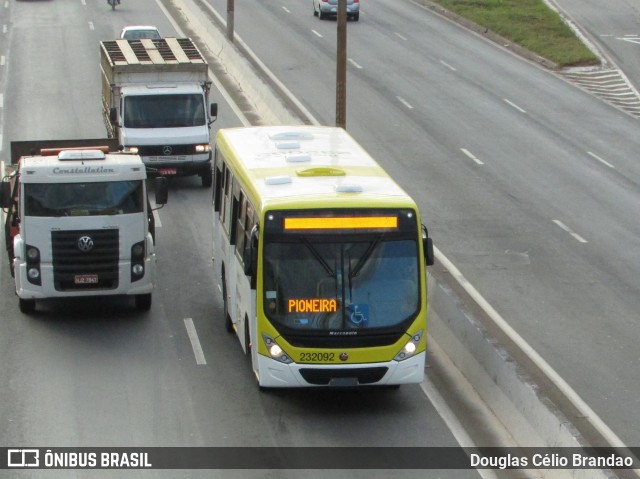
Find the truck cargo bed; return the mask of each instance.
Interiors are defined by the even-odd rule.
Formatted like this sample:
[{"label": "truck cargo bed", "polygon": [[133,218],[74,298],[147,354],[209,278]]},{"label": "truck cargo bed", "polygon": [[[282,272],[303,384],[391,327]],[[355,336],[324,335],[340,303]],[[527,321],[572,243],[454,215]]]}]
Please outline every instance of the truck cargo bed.
[{"label": "truck cargo bed", "polygon": [[101,41],[101,59],[102,69],[110,83],[117,83],[117,74],[151,72],[188,72],[202,75],[206,80],[208,67],[206,61],[192,40],[188,38],[164,38],[158,39],[125,40]]}]

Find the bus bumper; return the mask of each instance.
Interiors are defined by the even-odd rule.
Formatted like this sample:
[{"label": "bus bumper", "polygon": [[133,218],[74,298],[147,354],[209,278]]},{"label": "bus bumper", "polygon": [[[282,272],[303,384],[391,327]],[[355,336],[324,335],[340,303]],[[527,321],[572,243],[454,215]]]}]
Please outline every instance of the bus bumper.
[{"label": "bus bumper", "polygon": [[262,355],[258,354],[258,380],[261,387],[273,388],[282,387],[339,387],[382,386],[421,383],[424,378],[426,352],[423,352],[403,361],[392,361],[377,363],[355,364],[285,364]]}]

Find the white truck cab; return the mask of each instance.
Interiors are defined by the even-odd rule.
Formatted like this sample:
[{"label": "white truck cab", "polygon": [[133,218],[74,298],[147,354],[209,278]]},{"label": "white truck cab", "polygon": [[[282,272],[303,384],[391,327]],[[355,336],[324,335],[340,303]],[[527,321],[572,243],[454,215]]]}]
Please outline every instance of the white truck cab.
[{"label": "white truck cab", "polygon": [[[8,210],[5,226],[5,241],[21,311],[32,312],[38,299],[83,296],[130,295],[134,297],[137,309],[149,310],[155,281],[156,254],[154,241],[155,231],[152,212],[147,196],[146,171],[139,155],[110,152],[107,140],[70,140],[57,142],[13,142],[11,146],[14,171],[2,181],[1,206]],[[156,178],[156,203],[162,205],[168,200],[166,178]]]}]

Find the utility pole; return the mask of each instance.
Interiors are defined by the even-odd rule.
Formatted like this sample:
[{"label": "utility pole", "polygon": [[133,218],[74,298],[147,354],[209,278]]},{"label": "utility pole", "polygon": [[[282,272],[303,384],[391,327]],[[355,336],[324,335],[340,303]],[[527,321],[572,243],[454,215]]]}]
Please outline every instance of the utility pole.
[{"label": "utility pole", "polygon": [[227,0],[227,37],[230,42],[234,43],[234,18],[235,4],[235,0]]},{"label": "utility pole", "polygon": [[338,0],[337,25],[337,70],[336,87],[336,126],[341,127],[346,129],[346,55],[347,33],[347,17],[346,8],[347,0]]}]

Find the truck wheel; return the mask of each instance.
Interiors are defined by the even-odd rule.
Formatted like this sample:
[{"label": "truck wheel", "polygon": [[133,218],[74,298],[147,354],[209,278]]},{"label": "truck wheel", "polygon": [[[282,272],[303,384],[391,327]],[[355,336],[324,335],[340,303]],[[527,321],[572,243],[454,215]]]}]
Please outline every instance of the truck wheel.
[{"label": "truck wheel", "polygon": [[135,298],[135,305],[137,310],[142,311],[147,311],[150,309],[152,301],[152,296],[151,292],[146,294],[136,295]]},{"label": "truck wheel", "polygon": [[20,311],[24,314],[30,314],[34,312],[35,310],[35,300],[31,300],[19,298],[19,307]]},{"label": "truck wheel", "polygon": [[201,173],[202,186],[206,188],[208,188],[212,186],[213,179],[212,176],[212,172],[211,168],[208,168]]}]

